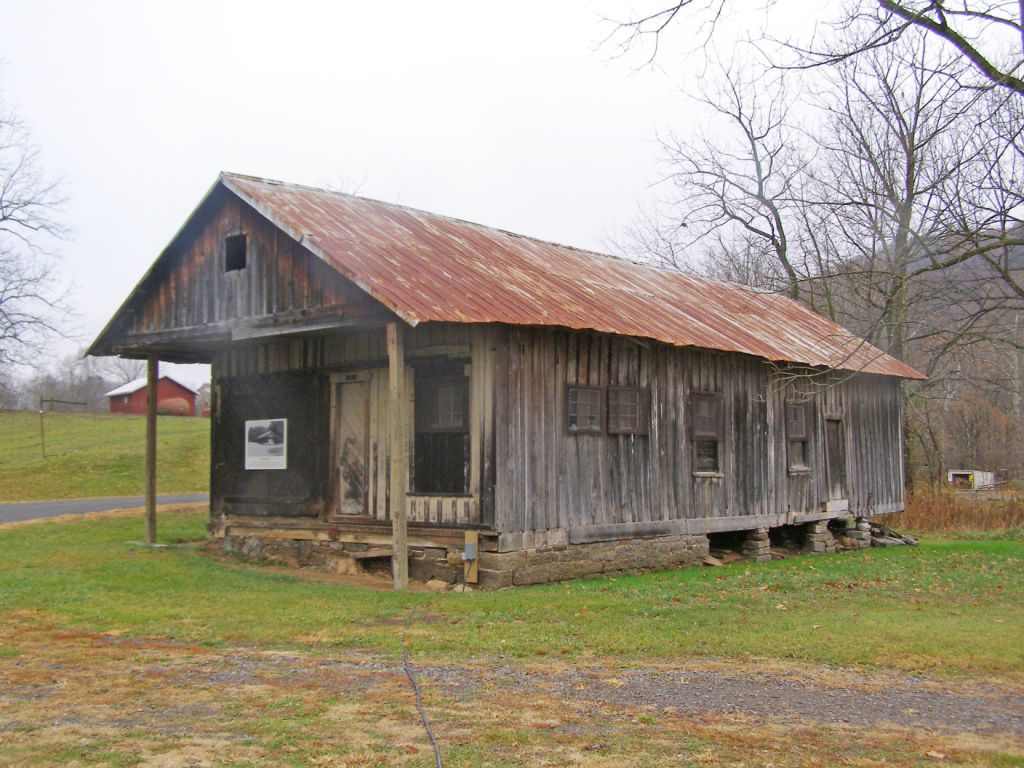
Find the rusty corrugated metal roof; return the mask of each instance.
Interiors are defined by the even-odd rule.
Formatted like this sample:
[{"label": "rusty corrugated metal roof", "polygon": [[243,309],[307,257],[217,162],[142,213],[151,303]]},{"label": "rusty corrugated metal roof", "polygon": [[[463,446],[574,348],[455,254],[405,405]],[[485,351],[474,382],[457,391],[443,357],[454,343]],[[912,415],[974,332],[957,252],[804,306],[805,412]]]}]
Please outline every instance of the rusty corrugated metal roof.
[{"label": "rusty corrugated metal roof", "polygon": [[548,242],[457,219],[341,193],[224,172],[221,182],[311,251],[412,325],[428,321],[560,326],[648,338],[678,346],[692,346],[753,355],[771,361],[833,367],[916,379],[925,377],[907,365],[873,347],[840,326],[785,297],[678,272],[640,265],[615,257]]}]

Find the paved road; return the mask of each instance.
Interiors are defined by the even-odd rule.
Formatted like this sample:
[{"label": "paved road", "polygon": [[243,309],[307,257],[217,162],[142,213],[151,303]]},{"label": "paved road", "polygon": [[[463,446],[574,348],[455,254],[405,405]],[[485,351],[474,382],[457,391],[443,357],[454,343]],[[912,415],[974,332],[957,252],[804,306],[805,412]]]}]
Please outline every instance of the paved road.
[{"label": "paved road", "polygon": [[[35,502],[0,503],[0,524],[65,515],[138,507],[144,506],[145,501],[143,496],[132,497],[98,498]],[[167,504],[201,502],[209,500],[208,494],[190,494],[186,495],[165,495],[156,497],[159,505]]]}]

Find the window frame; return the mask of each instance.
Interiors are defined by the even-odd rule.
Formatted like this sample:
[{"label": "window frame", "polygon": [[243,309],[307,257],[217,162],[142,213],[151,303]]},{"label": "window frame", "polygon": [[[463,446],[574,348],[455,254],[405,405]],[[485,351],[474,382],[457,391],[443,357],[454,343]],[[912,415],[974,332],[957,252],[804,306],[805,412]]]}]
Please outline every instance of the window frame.
[{"label": "window frame", "polygon": [[[564,397],[565,417],[565,428],[567,433],[571,435],[598,435],[605,433],[607,421],[607,399],[604,387],[580,384],[566,384]],[[597,416],[597,425],[591,423],[584,427],[579,426],[578,396],[575,409],[576,424],[573,423],[573,404],[572,399],[573,393],[582,391],[596,392],[598,398],[594,411]]]},{"label": "window frame", "polygon": [[[813,419],[812,400],[803,400],[787,399],[784,404],[784,429],[786,445],[787,470],[790,475],[796,475],[809,474],[811,469],[810,454]],[[791,409],[798,409],[803,413],[802,430],[801,436],[792,429],[796,421],[791,417]],[[802,445],[802,457],[795,456],[794,445],[798,443]]]},{"label": "window frame", "polygon": [[[433,398],[430,409],[425,416],[423,408],[414,407],[414,433],[452,433],[469,434],[469,379],[464,375],[440,373],[422,375],[417,371],[414,380],[414,401],[417,406],[421,402],[421,398],[417,397],[421,386],[432,394]],[[447,405],[461,406],[459,416],[460,423],[440,423],[441,407],[441,387],[454,389],[454,398],[462,397],[458,402],[453,401]],[[428,416],[433,416],[433,422],[428,424]],[[456,411],[449,407],[449,416]]]},{"label": "window frame", "polygon": [[[689,395],[690,417],[690,441],[692,457],[692,472],[695,477],[723,477],[723,453],[722,449],[725,433],[725,411],[724,398],[721,392],[693,391]],[[717,413],[714,415],[717,422],[714,431],[701,429],[698,425],[697,413],[699,400],[706,400],[715,403]],[[712,442],[715,447],[715,465],[713,469],[700,466],[698,446],[702,442]]]},{"label": "window frame", "polygon": [[[607,432],[611,435],[649,435],[651,397],[649,388],[628,386],[609,386],[607,397]],[[623,394],[636,395],[636,424],[622,424],[621,399]]]},{"label": "window frame", "polygon": [[[471,374],[467,375],[465,361],[446,360],[438,362],[433,361],[413,366],[413,400],[411,456],[410,467],[411,473],[409,494],[420,496],[467,496],[470,491],[472,469],[471,427],[470,422]],[[453,454],[449,458],[460,462],[465,469],[461,482],[461,488],[454,490],[438,490],[439,485],[424,486],[425,478],[420,470],[421,458],[418,447],[423,441],[432,443],[457,441],[462,436],[463,451],[461,457]],[[453,384],[457,385],[456,391],[461,393],[461,425],[438,424],[440,387]],[[434,401],[430,409],[423,412],[427,393],[431,393]],[[447,434],[447,438],[437,437]]]}]

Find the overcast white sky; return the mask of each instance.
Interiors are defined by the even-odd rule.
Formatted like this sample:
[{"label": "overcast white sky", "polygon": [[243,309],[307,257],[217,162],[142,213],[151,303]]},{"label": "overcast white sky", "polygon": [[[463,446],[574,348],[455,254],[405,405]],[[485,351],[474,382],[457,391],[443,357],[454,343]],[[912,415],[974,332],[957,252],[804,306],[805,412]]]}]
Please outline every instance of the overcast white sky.
[{"label": "overcast white sky", "polygon": [[223,169],[307,184],[342,185],[358,193],[574,245],[599,249],[635,216],[637,203],[658,175],[657,131],[685,132],[694,112],[680,92],[687,69],[672,55],[658,59],[668,72],[639,68],[643,57],[613,59],[613,48],[597,46],[612,29],[602,15],[628,16],[631,1],[563,0],[556,2],[189,2],[0,2],[0,97],[27,122],[47,169],[63,178],[72,237],[63,247],[63,274],[72,281],[83,343],[96,335]]}]

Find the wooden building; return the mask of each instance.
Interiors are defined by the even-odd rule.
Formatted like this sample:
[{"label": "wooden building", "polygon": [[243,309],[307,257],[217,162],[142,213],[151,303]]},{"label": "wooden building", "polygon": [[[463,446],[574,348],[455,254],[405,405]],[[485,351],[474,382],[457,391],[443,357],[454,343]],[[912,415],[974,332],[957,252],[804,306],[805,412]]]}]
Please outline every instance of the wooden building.
[{"label": "wooden building", "polygon": [[[413,576],[453,579],[464,570],[462,555],[480,554],[464,572],[488,586],[547,581],[593,573],[700,562],[710,532],[749,531],[750,553],[764,555],[769,527],[826,522],[895,512],[904,506],[900,380],[921,375],[791,300],[373,200],[233,174],[223,174],[90,348],[90,353],[213,364],[211,530],[230,549],[339,567],[408,548]],[[405,558],[395,556],[395,572],[404,572]]]},{"label": "wooden building", "polygon": [[[157,383],[157,408],[164,406],[170,411],[174,410],[175,415],[196,415],[196,405],[197,391],[169,376],[160,376]],[[142,415],[146,413],[147,397],[147,378],[141,377],[105,393],[109,403],[109,412]]]}]

